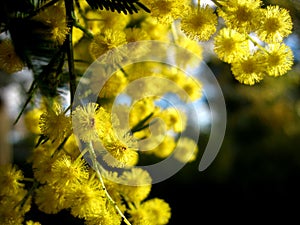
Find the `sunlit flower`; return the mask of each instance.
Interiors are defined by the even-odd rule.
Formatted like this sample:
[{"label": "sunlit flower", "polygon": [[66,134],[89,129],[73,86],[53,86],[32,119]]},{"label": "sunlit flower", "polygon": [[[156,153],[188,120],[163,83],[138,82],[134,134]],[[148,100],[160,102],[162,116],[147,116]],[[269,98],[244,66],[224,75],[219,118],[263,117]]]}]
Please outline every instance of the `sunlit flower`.
[{"label": "sunlit flower", "polygon": [[194,140],[187,137],[182,137],[178,141],[174,151],[174,158],[175,158],[179,161],[185,163],[193,161],[196,159],[198,151],[197,143]]},{"label": "sunlit flower", "polygon": [[142,224],[159,225],[163,225],[168,223],[171,216],[171,210],[169,204],[167,203],[163,200],[158,198],[153,198],[155,199],[151,199],[144,202],[136,208],[131,208],[129,211],[130,217],[131,215],[130,220],[135,224]]},{"label": "sunlit flower", "polygon": [[119,47],[127,43],[126,39],[126,35],[123,31],[108,29],[107,29],[102,33],[94,36],[94,38],[90,45],[89,49],[91,56],[95,59],[96,59],[102,56],[102,62],[110,63],[114,66],[118,66],[118,62],[119,64],[125,56],[126,56],[124,52],[121,51]]},{"label": "sunlit flower", "polygon": [[50,105],[47,109],[40,117],[39,126],[42,134],[49,138],[50,140],[55,141],[61,141],[69,135],[70,135],[71,129],[71,122],[70,117],[66,116],[62,108],[59,104],[55,102],[52,107]]},{"label": "sunlit flower", "polygon": [[58,158],[53,163],[51,167],[51,173],[49,176],[48,183],[50,183],[53,185],[62,187],[70,186],[70,184],[79,184],[77,183],[84,181],[82,180],[88,179],[89,175],[87,168],[84,161],[80,159],[79,159],[72,161],[70,157],[64,154],[64,155]]},{"label": "sunlit flower", "polygon": [[263,80],[265,74],[265,70],[266,64],[262,60],[259,55],[260,54],[255,54],[247,57],[239,61],[235,62],[231,64],[231,69],[234,76],[236,80],[237,80],[241,83],[249,85],[253,85]]},{"label": "sunlit flower", "polygon": [[250,53],[249,46],[249,42],[245,35],[238,32],[232,29],[228,28],[222,28],[214,40],[214,51],[220,59],[224,61],[224,62],[231,63],[239,60],[243,57],[248,56]]},{"label": "sunlit flower", "polygon": [[267,8],[261,10],[262,16],[261,14],[261,19],[259,22],[259,27],[257,31],[259,37],[264,41],[271,43],[276,42],[280,42],[292,32],[292,28],[293,26],[291,17],[286,9],[282,8],[278,6],[267,6]]},{"label": "sunlit flower", "polygon": [[134,168],[129,171],[125,171],[120,177],[121,182],[122,180],[122,185],[120,185],[120,192],[123,194],[127,201],[138,203],[139,203],[143,200],[149,195],[151,188],[151,182],[152,180],[148,172],[140,168]]},{"label": "sunlit flower", "polygon": [[293,64],[293,54],[291,49],[286,45],[282,43],[283,44],[269,44],[267,48],[268,53],[264,52],[261,52],[266,61],[267,68],[266,69],[268,75],[277,77],[283,75],[292,68]]},{"label": "sunlit flower", "polygon": [[96,103],[88,103],[85,107],[80,106],[76,107],[76,108],[72,113],[73,128],[75,133],[78,137],[79,138],[85,142],[95,141],[99,140],[100,136],[104,134],[109,127],[105,127],[107,123],[108,125],[110,117],[101,106],[98,110],[99,105]]},{"label": "sunlit flower", "polygon": [[201,41],[205,41],[209,40],[212,35],[216,32],[217,18],[217,17],[212,8],[211,8],[207,6],[206,7],[202,7],[198,9],[196,8],[191,8],[189,9],[181,20],[181,28],[183,31],[189,38]]},{"label": "sunlit flower", "polygon": [[257,19],[259,18],[259,10],[262,4],[261,0],[222,0],[218,2],[222,5],[222,8],[219,8],[218,14],[225,19],[225,23],[228,27],[236,30],[240,32],[250,32],[254,30],[255,30],[256,26]]}]

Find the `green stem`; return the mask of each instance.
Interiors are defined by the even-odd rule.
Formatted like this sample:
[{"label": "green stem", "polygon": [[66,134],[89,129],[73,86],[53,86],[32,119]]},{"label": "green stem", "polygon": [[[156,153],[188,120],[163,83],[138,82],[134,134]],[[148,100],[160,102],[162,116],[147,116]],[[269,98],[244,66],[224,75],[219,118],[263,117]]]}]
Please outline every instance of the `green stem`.
[{"label": "green stem", "polygon": [[94,37],[92,33],[83,26],[77,22],[76,23],[75,21],[74,26],[79,29],[84,33],[86,34],[89,39],[93,39]]},{"label": "green stem", "polygon": [[72,104],[74,99],[76,88],[76,78],[74,60],[74,56],[72,38],[72,33],[74,22],[74,4],[73,0],[65,0],[66,14],[66,18],[68,23],[67,25],[69,29],[69,32],[66,39],[66,45],[68,62],[68,66],[70,82],[70,100],[72,106]]},{"label": "green stem", "polygon": [[19,201],[15,207],[16,209],[20,204],[21,209],[20,207],[20,211],[25,204],[28,199],[33,193],[38,186],[39,185],[38,181],[35,180],[34,179],[33,184],[30,189],[23,198],[20,202]]},{"label": "green stem", "polygon": [[217,0],[211,0],[218,8],[222,8],[222,5],[220,3],[219,4]]},{"label": "green stem", "polygon": [[22,181],[32,182],[36,181],[32,178],[23,178]]},{"label": "green stem", "polygon": [[17,117],[13,124],[14,125],[16,125],[21,117],[26,108],[28,104],[31,100],[36,89],[37,89],[37,85],[35,79],[32,83],[30,88],[28,92],[29,94],[29,95],[26,101]]},{"label": "green stem", "polygon": [[249,35],[247,35],[247,38],[256,46],[263,51],[269,54],[267,50],[261,45],[256,41]]},{"label": "green stem", "polygon": [[171,30],[174,43],[176,43],[178,39],[178,35],[177,30],[175,26],[175,23],[172,23],[171,26]]},{"label": "green stem", "polygon": [[42,11],[53,5],[59,1],[60,0],[53,0],[49,2],[37,9],[30,13],[25,17],[28,19],[33,17]]},{"label": "green stem", "polygon": [[92,162],[94,168],[96,172],[96,174],[101,184],[102,188],[105,193],[105,194],[108,199],[113,205],[118,213],[123,219],[124,221],[127,225],[131,225],[131,224],[127,219],[120,209],[116,203],[112,198],[108,192],[105,186],[102,176],[100,172],[100,169],[98,163],[96,159],[96,155],[93,147],[92,142],[89,142],[89,143],[88,147]]},{"label": "green stem", "polygon": [[58,154],[63,148],[63,147],[67,141],[68,139],[71,135],[72,134],[68,134],[64,139],[62,142],[57,148],[51,156],[52,158]]}]

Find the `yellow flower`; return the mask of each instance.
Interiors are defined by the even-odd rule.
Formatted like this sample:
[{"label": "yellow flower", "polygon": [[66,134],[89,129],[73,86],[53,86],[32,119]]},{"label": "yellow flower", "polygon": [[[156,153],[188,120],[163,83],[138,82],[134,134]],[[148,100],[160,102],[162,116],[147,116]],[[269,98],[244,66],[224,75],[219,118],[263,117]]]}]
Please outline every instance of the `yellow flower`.
[{"label": "yellow flower", "polygon": [[293,64],[293,55],[292,50],[286,45],[277,43],[279,44],[269,44],[267,48],[268,53],[264,52],[261,52],[266,61],[267,68],[266,69],[267,73],[269,76],[273,76],[275,77],[283,75],[292,68]]},{"label": "yellow flower", "polygon": [[231,68],[233,74],[236,80],[237,80],[241,83],[249,85],[253,85],[256,83],[260,82],[264,77],[266,64],[262,60],[258,53],[247,57],[239,61],[232,63]]},{"label": "yellow flower", "polygon": [[109,11],[91,11],[93,10],[86,12],[87,24],[87,28],[94,34],[100,33],[102,31],[106,29],[119,30],[120,30],[124,29],[129,21],[129,17],[125,15],[122,13],[117,13]]},{"label": "yellow flower", "polygon": [[217,17],[214,13],[213,9],[207,6],[206,7],[202,7],[198,9],[196,8],[190,8],[185,14],[181,20],[181,28],[182,30],[189,38],[201,41],[205,41],[209,40],[211,36],[215,33],[216,29],[217,21]]},{"label": "yellow flower", "polygon": [[59,104],[55,102],[52,106],[48,106],[47,110],[40,117],[39,126],[42,134],[49,138],[50,140],[55,141],[61,142],[64,138],[70,135],[71,129],[71,124],[70,117],[66,116],[62,108]]},{"label": "yellow flower", "polygon": [[[127,43],[126,39],[126,35],[123,31],[108,29],[107,29],[101,34],[95,35],[93,40],[90,45],[89,50],[90,53],[93,58],[96,59],[101,56],[104,57],[102,62],[104,62],[112,64],[112,66],[118,66],[118,65],[126,55],[119,49],[117,47],[121,46]],[[105,57],[102,55],[106,54]]]},{"label": "yellow flower", "polygon": [[35,203],[38,207],[39,210],[45,213],[50,214],[55,214],[64,209],[68,207],[66,200],[66,191],[69,189],[59,188],[57,186],[47,185],[48,184],[41,186],[35,191]]},{"label": "yellow flower", "polygon": [[174,138],[170,136],[166,136],[162,142],[154,149],[150,152],[153,152],[157,157],[164,158],[169,156],[173,151],[176,146],[176,144]]},{"label": "yellow flower", "polygon": [[41,134],[41,131],[39,125],[40,116],[42,115],[44,111],[38,108],[35,108],[25,113],[24,120],[26,128],[31,132],[35,134]]},{"label": "yellow flower", "polygon": [[[111,75],[108,80],[107,79],[104,85],[100,91],[99,96],[101,98],[112,98],[116,96],[126,87],[127,81],[126,77],[125,77],[124,73],[119,70],[118,71]],[[108,78],[106,77],[101,74],[97,75],[99,76],[92,76],[91,83],[91,88],[96,91],[97,85],[99,90],[99,84],[101,84],[105,78],[106,79]]]},{"label": "yellow flower", "polygon": [[126,39],[127,41],[130,45],[130,49],[131,57],[132,59],[141,57],[142,56],[148,52],[149,52],[150,49],[143,44],[142,44],[138,41],[150,40],[150,38],[146,31],[140,28],[133,28],[129,27],[131,28],[126,28],[124,31],[126,35]]},{"label": "yellow flower", "polygon": [[278,7],[280,6],[267,6],[267,8],[265,9],[261,9],[261,19],[259,22],[259,26],[257,32],[258,36],[264,41],[271,43],[276,42],[280,42],[292,32],[292,28],[293,26],[291,17],[286,9],[280,8]]},{"label": "yellow flower", "polygon": [[228,27],[236,30],[241,33],[246,32],[250,32],[256,29],[257,21],[259,17],[259,11],[261,4],[261,0],[229,0],[227,1],[223,0],[219,1],[219,2],[222,6],[218,12],[220,16],[224,18],[225,22],[225,23]]},{"label": "yellow flower", "polygon": [[31,205],[31,197],[29,197],[22,207],[20,203],[27,193],[27,191],[23,189],[19,189],[19,190],[14,192],[13,194],[9,195],[0,196],[0,206],[1,204],[0,211],[0,224],[7,225],[21,225],[23,224],[24,216],[30,209]]},{"label": "yellow flower", "polygon": [[169,26],[165,24],[157,23],[155,19],[154,18],[149,16],[144,20],[141,23],[141,28],[146,31],[149,37],[153,40],[167,41],[168,40],[168,36]]},{"label": "yellow flower", "polygon": [[171,107],[172,108],[167,108],[167,109],[161,112],[160,118],[162,118],[166,125],[168,129],[172,129],[176,132],[181,132],[185,129],[187,120],[187,118],[183,111],[181,111],[175,108]]},{"label": "yellow flower", "polygon": [[5,39],[0,42],[0,70],[2,70],[7,73],[10,74],[20,71],[24,66],[24,64],[16,53],[12,42],[10,39]]},{"label": "yellow flower", "polygon": [[26,225],[42,225],[38,222],[35,222],[31,220],[27,221],[26,220]]},{"label": "yellow flower", "polygon": [[132,166],[136,164],[138,160],[137,145],[137,144],[134,138],[126,131],[118,130],[114,131],[113,129],[107,133],[106,134],[102,139],[102,145],[103,145],[105,149],[103,159],[109,166],[116,167],[123,167]]},{"label": "yellow flower", "polygon": [[73,128],[75,133],[78,137],[80,139],[84,141],[85,142],[95,141],[99,140],[100,136],[105,134],[108,128],[109,129],[110,128],[105,125],[109,124],[110,118],[109,114],[105,112],[105,111],[101,106],[98,110],[99,105],[96,103],[88,103],[85,107],[80,106],[76,107],[76,108],[72,113]]},{"label": "yellow flower", "polygon": [[86,218],[97,215],[101,215],[106,209],[106,199],[105,194],[98,180],[92,177],[87,181],[73,186],[73,187],[68,193],[66,200],[70,206],[71,210],[71,214],[76,217],[82,218]]},{"label": "yellow flower", "polygon": [[174,20],[178,18],[184,7],[185,0],[153,0],[151,1],[145,1],[145,6],[146,4],[149,8],[151,12],[151,16],[156,18],[159,23],[168,24],[172,23]]},{"label": "yellow flower", "polygon": [[66,35],[70,32],[70,28],[67,25],[64,4],[56,4],[52,6],[51,6],[40,12],[37,16],[33,17],[33,19],[39,21],[43,23],[50,28],[48,29],[44,29],[40,31],[39,31],[45,38],[55,42],[59,45],[63,44],[66,38]]},{"label": "yellow flower", "polygon": [[85,224],[88,225],[101,225],[99,224],[108,225],[120,225],[122,221],[122,220],[121,216],[115,213],[114,208],[111,210],[112,207],[106,207],[106,209],[101,212],[101,214],[94,216],[87,216],[85,220]]},{"label": "yellow flower", "polygon": [[48,177],[48,180],[47,180],[49,184],[54,185],[58,187],[67,187],[71,185],[75,185],[82,181],[86,179],[88,179],[89,175],[88,170],[86,166],[85,161],[79,158],[77,160],[73,161],[72,161],[70,157],[64,154],[62,156],[56,159],[53,163],[51,167],[51,172]]},{"label": "yellow flower", "polygon": [[155,108],[154,99],[150,97],[149,97],[138,100],[134,103],[130,110],[129,119],[130,120],[129,122],[131,127],[135,126],[142,120],[155,111]]},{"label": "yellow flower", "polygon": [[180,80],[179,85],[185,92],[187,94],[189,99],[186,99],[186,96],[179,92],[180,93],[176,93],[181,97],[182,100],[186,101],[191,100],[189,101],[194,101],[200,99],[202,96],[202,92],[203,90],[202,85],[197,79],[192,77],[193,76],[185,76],[185,78]]},{"label": "yellow flower", "polygon": [[222,28],[214,40],[214,51],[221,60],[228,63],[231,63],[235,61],[239,61],[242,58],[249,55],[250,54],[249,45],[249,41],[247,40],[245,35],[238,32],[232,29],[228,28]]},{"label": "yellow flower", "polygon": [[144,224],[157,225],[163,225],[168,223],[171,216],[171,209],[168,203],[167,203],[163,200],[158,198],[154,198],[146,201],[139,205],[135,208],[132,207],[129,211],[130,216],[130,221],[132,221],[134,225],[135,224],[139,224],[146,225]]},{"label": "yellow flower", "polygon": [[175,158],[179,161],[185,163],[190,162],[195,160],[197,156],[198,150],[197,144],[194,140],[187,137],[183,137],[181,138],[180,138],[175,149],[174,154],[174,158]]},{"label": "yellow flower", "polygon": [[16,193],[18,190],[23,188],[24,186],[24,184],[19,182],[23,180],[23,177],[24,179],[22,171],[17,169],[16,167],[10,164],[6,164],[8,165],[1,165],[0,168],[0,196],[4,195],[8,195]]},{"label": "yellow flower", "polygon": [[32,166],[35,179],[39,181],[39,182],[43,184],[46,183],[51,175],[51,169],[53,164],[60,155],[60,154],[57,155],[53,157],[52,156],[56,148],[54,144],[54,146],[49,142],[45,142],[47,143],[41,144],[36,148],[34,149],[33,160],[33,164]]},{"label": "yellow flower", "polygon": [[120,177],[121,182],[127,184],[125,185],[120,185],[120,191],[126,200],[127,201],[137,203],[137,204],[144,200],[149,194],[151,189],[151,182],[152,180],[148,172],[140,168],[134,168],[129,171],[125,171]]},{"label": "yellow flower", "polygon": [[[202,51],[203,51],[201,46],[197,41],[189,39],[182,35],[180,35],[175,41],[176,44],[182,48],[183,48],[187,51],[178,51],[175,53],[175,57],[176,65],[177,65],[182,68],[183,67],[190,65],[194,65],[194,63],[199,63],[199,58],[201,61],[202,57]],[[198,59],[195,61],[191,61],[195,59]]]}]

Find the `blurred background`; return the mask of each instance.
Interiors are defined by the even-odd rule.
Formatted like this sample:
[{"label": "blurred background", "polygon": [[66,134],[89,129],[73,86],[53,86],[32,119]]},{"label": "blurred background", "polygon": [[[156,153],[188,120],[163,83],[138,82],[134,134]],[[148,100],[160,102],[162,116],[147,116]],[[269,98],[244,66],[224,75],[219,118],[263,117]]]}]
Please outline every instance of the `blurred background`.
[{"label": "blurred background", "polygon": [[[186,166],[172,177],[163,182],[153,185],[150,197],[159,197],[169,203],[172,209],[172,216],[169,224],[202,224],[207,221],[211,223],[219,221],[226,222],[257,222],[265,219],[272,221],[283,218],[289,224],[288,220],[295,219],[295,225],[299,220],[300,186],[300,69],[299,61],[300,57],[300,43],[300,0],[271,0],[263,2],[267,4],[277,4],[289,10],[294,24],[294,33],[284,42],[292,48],[295,58],[293,70],[282,77],[276,78],[266,78],[260,83],[254,86],[246,86],[236,82],[230,72],[230,67],[216,58],[211,51],[211,45],[206,45],[204,59],[216,76],[223,91],[227,110],[227,126],[224,141],[216,159],[205,171],[200,172],[198,168],[201,157],[209,136],[209,132],[201,132],[199,140],[199,154],[196,160]],[[30,83],[30,74],[24,75],[17,74],[8,78],[6,74],[0,74],[1,93],[1,111],[0,115],[1,131],[0,138],[1,162],[10,160],[26,168],[24,160],[28,153],[28,149],[32,147],[26,140],[27,136],[21,121],[15,126],[11,125],[18,112],[15,106],[22,104],[23,99],[14,98],[15,94],[27,90]],[[56,215],[49,217],[43,214],[35,214],[35,220],[45,224],[79,224],[83,222],[71,218],[68,213],[62,212]],[[33,216],[34,210],[27,217]]]}]

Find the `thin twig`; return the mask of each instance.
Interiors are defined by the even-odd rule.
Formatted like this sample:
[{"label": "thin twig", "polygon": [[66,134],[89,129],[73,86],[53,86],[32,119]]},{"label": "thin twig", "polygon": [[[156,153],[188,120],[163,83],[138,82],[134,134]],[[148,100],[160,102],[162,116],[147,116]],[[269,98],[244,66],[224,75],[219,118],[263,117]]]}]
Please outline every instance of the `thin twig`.
[{"label": "thin twig", "polygon": [[97,176],[100,181],[102,188],[105,193],[106,196],[110,202],[111,202],[118,213],[123,219],[124,221],[127,225],[131,225],[131,224],[122,212],[116,203],[112,198],[108,192],[105,186],[102,176],[100,172],[100,169],[98,163],[96,159],[96,155],[92,144],[90,141],[88,147],[92,162],[94,168]]},{"label": "thin twig", "polygon": [[66,40],[67,53],[68,63],[68,67],[70,82],[70,100],[72,106],[72,104],[74,99],[76,88],[76,79],[74,61],[74,56],[72,38],[72,31],[74,23],[74,19],[73,21],[74,15],[74,4],[73,0],[65,0],[66,14],[66,18],[68,23],[67,25],[69,29],[69,34],[68,32]]}]

